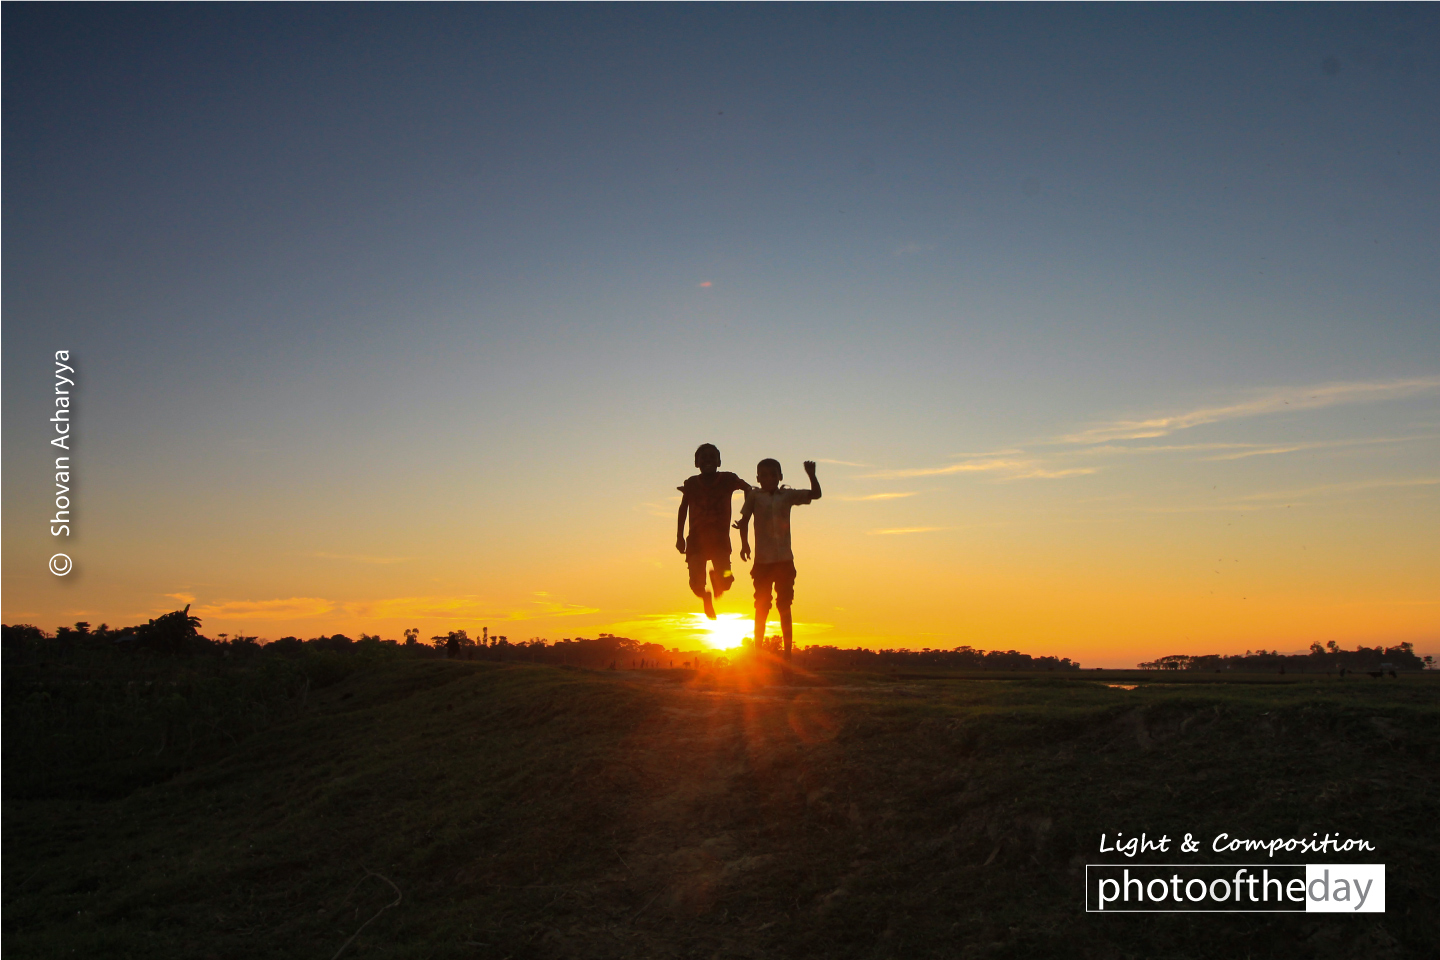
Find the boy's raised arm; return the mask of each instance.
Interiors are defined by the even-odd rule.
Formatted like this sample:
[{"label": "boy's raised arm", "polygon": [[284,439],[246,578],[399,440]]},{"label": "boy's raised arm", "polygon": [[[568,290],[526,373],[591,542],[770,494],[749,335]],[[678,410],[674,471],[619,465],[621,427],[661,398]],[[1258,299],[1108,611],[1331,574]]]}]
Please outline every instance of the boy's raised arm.
[{"label": "boy's raised arm", "polygon": [[804,468],[811,482],[811,499],[816,500],[821,499],[822,495],[821,487],[816,474],[816,463],[813,461],[804,461]]}]

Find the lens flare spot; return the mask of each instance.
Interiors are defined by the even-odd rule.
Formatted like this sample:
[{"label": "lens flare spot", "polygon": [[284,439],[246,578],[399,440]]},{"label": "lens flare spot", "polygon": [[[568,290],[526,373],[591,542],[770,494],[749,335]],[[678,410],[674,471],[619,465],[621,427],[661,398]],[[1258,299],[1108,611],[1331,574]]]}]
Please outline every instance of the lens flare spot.
[{"label": "lens flare spot", "polygon": [[720,613],[715,621],[711,621],[702,614],[692,614],[695,628],[702,642],[711,649],[726,650],[740,647],[744,639],[749,637],[753,629],[753,620],[736,613]]}]

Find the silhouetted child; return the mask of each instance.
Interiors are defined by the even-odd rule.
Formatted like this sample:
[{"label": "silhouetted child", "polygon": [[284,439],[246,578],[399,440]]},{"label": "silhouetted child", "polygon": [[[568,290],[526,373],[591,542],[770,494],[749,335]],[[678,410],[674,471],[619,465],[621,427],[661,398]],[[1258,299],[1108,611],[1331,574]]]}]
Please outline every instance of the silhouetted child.
[{"label": "silhouetted child", "polygon": [[[714,597],[719,598],[733,583],[731,564],[731,497],[735,490],[750,491],[749,485],[734,473],[717,471],[721,461],[719,449],[707,442],[695,450],[694,462],[700,473],[687,479],[679,489],[683,494],[677,520],[677,549],[686,556],[690,588],[702,600],[707,618],[716,619],[711,591],[706,589],[706,564],[713,566],[709,578]],[[684,536],[687,512],[690,520],[689,537]]]},{"label": "silhouetted child", "polygon": [[779,487],[783,475],[779,461],[765,458],[757,465],[757,476],[760,486],[748,490],[737,526],[740,532],[742,561],[750,558],[748,529],[751,518],[755,521],[755,559],[751,573],[755,588],[755,612],[754,635],[757,649],[761,649],[771,604],[771,588],[775,593],[775,604],[779,609],[783,638],[783,657],[788,661],[791,657],[793,631],[791,610],[796,574],[790,536],[790,511],[793,506],[807,504],[822,497],[814,461],[806,461],[803,465],[811,484],[810,491]]}]

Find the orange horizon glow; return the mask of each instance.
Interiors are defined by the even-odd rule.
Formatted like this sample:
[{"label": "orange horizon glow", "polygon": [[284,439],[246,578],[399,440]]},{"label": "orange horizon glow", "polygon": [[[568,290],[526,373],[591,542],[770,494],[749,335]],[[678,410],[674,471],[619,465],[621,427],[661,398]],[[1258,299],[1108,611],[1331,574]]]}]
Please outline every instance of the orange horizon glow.
[{"label": "orange horizon glow", "polygon": [[[1211,423],[1259,417],[1289,396],[1066,433],[1058,423],[1050,441],[953,456],[951,465],[891,465],[863,451],[820,463],[825,498],[794,512],[796,646],[1010,650],[1072,659],[1088,666],[1130,665],[1168,655],[1232,654],[1259,648],[1296,652],[1334,640],[1346,649],[1412,643],[1419,654],[1440,654],[1440,559],[1434,550],[1440,475],[1430,435],[1415,425],[1440,389],[1439,379],[1383,385],[1392,395],[1421,398],[1394,410],[1397,423],[1379,439],[1285,443],[1262,436],[1256,423],[1227,433]],[[7,548],[3,620],[53,629],[80,621],[130,627],[190,603],[206,635],[399,637],[414,627],[425,640],[458,628],[522,641],[612,634],[681,650],[734,650],[754,631],[747,564],[736,562],[737,586],[718,601],[717,620],[707,621],[687,585],[684,558],[675,551],[676,483],[690,473],[682,452],[616,480],[603,470],[546,495],[567,505],[564,519],[513,522],[497,517],[479,494],[463,498],[433,530],[419,530],[414,515],[379,512],[360,526],[347,513],[313,529],[250,530],[243,516],[224,520],[233,535],[222,552],[141,531],[78,545],[75,571],[62,582],[39,566],[17,568],[20,550]],[[1314,392],[1312,418],[1381,388],[1362,384]],[[164,515],[164,500],[141,489],[123,505],[143,515]],[[925,483],[892,490],[895,474]],[[475,549],[488,539],[504,549]]]},{"label": "orange horizon glow", "polygon": [[[1277,649],[1283,653],[1301,653],[1315,640],[1336,639],[1345,650],[1363,646],[1391,646],[1408,639],[1420,655],[1437,652],[1425,633],[1402,634],[1413,620],[1416,604],[1401,602],[1377,607],[1337,597],[1298,619],[1290,602],[1260,602],[1244,613],[1250,626],[1219,640],[1215,635],[1234,614],[1161,591],[1143,597],[1067,596],[1057,591],[1051,594],[1052,608],[1020,611],[1022,603],[1002,612],[993,607],[977,622],[980,611],[963,598],[958,608],[971,622],[973,632],[906,634],[892,631],[838,635],[832,624],[796,622],[796,650],[814,646],[875,649],[948,650],[967,645],[982,650],[1015,650],[1035,656],[1069,657],[1085,666],[1127,666],[1172,654],[1238,653],[1251,648]],[[753,633],[753,619],[745,612],[723,611],[711,622],[700,611],[659,615],[608,623],[589,615],[568,623],[484,618],[412,618],[390,624],[348,614],[338,608],[294,622],[248,618],[235,620],[201,604],[191,610],[201,616],[204,636],[258,636],[264,642],[292,634],[303,639],[340,632],[357,640],[363,632],[400,640],[406,627],[419,627],[422,642],[459,628],[478,638],[484,625],[492,636],[504,636],[513,644],[541,638],[548,642],[609,633],[683,652],[725,652],[740,649]],[[117,627],[134,625],[184,605],[161,602],[151,609],[117,617],[78,610],[61,622],[49,623],[38,617],[6,616],[5,623],[34,623],[48,631],[80,620]],[[1073,634],[1064,639],[1070,619],[1099,621],[1121,603],[1128,603],[1134,620],[1106,638]],[[1147,632],[1173,616],[1188,621],[1193,637],[1158,641]],[[773,615],[766,634],[780,632]],[[1027,635],[1005,635],[1006,625]],[[1401,636],[1376,635],[1389,627]],[[997,590],[996,604],[1011,600]],[[294,610],[278,603],[268,610]],[[1355,635],[1367,628],[1373,636]]]}]

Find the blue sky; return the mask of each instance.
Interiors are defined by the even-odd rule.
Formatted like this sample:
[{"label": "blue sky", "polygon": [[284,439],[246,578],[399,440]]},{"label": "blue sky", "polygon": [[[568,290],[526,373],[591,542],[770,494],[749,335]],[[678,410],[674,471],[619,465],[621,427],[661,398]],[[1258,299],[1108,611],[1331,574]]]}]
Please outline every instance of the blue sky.
[{"label": "blue sky", "polygon": [[[689,609],[666,514],[697,442],[714,440],[743,476],[761,456],[825,460],[837,495],[912,494],[888,500],[828,500],[812,521],[827,558],[852,547],[863,576],[951,583],[985,547],[959,531],[994,522],[1007,583],[1063,581],[1068,546],[1056,531],[1110,502],[1193,514],[1223,495],[1260,500],[1328,486],[1327,501],[1280,540],[1361,525],[1363,549],[1330,546],[1324,576],[1359,584],[1378,562],[1416,575],[1407,538],[1436,528],[1440,376],[1436,227],[1440,160],[1440,22],[1431,6],[896,6],[8,7],[4,23],[4,482],[6,620],[129,619],[190,595],[215,618],[298,597],[331,604],[312,618],[235,621],[245,632],[359,629],[340,614],[393,598],[470,596],[464,617],[508,616],[542,591],[568,615],[526,625],[555,636]],[[53,493],[43,450],[51,350],[75,349],[82,382],[75,576],[60,583],[43,570],[53,544],[38,521]],[[1126,626],[1056,600],[1055,622],[1007,630],[1000,608],[959,640],[1000,633],[1044,652],[1101,649],[1108,629],[1127,658],[1146,629],[1180,643],[1183,624]],[[811,610],[836,639],[945,634],[947,610],[876,589],[866,613]],[[1184,593],[1179,533],[1107,520],[1108,576],[1138,583],[1158,550]],[[1129,443],[1185,448],[1126,455],[1064,440],[1114,424],[1241,410]],[[1435,635],[1433,562],[1403,599],[1422,612],[1353,643]],[[923,528],[949,541],[881,549],[870,530]],[[815,607],[853,590],[842,571],[814,567]],[[1238,609],[1203,637],[1214,645],[1241,643],[1249,615]],[[1275,620],[1311,601],[1277,592]]]}]

